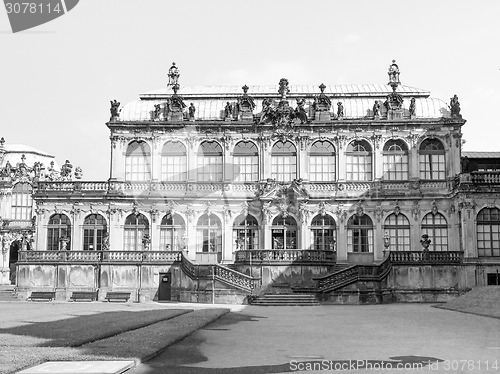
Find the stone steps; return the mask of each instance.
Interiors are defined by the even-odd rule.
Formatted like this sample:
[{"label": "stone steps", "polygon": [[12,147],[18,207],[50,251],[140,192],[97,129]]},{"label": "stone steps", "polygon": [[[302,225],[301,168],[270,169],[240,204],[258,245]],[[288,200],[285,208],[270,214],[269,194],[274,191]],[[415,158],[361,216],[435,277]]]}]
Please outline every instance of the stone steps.
[{"label": "stone steps", "polygon": [[15,293],[15,286],[13,285],[1,285],[0,288],[0,301],[18,301],[18,299]]},{"label": "stone steps", "polygon": [[251,301],[251,305],[266,306],[315,306],[320,305],[315,295],[309,294],[267,294],[259,296]]}]

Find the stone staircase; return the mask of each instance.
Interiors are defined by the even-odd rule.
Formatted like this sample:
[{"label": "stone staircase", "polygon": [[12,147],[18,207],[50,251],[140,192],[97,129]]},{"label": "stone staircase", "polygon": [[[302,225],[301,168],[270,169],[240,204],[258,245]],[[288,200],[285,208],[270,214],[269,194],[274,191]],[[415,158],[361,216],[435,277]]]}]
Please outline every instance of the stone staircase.
[{"label": "stone staircase", "polygon": [[0,301],[18,301],[18,299],[15,293],[15,286],[13,285],[0,285]]},{"label": "stone staircase", "polygon": [[266,295],[261,295],[251,300],[250,305],[266,306],[318,306],[319,303],[315,295],[311,294],[264,294]]}]

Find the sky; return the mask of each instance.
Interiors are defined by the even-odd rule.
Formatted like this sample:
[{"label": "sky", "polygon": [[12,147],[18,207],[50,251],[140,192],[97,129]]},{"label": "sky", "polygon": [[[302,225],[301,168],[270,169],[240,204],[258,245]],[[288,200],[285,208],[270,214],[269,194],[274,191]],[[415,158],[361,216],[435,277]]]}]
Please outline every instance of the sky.
[{"label": "sky", "polygon": [[277,85],[281,78],[287,78],[291,85],[348,84],[387,84],[387,68],[394,58],[399,66],[401,84],[431,91],[431,95],[447,102],[456,93],[460,99],[462,116],[468,121],[463,128],[466,151],[500,151],[500,124],[496,113],[500,107],[500,1],[428,0],[413,1],[361,0],[256,0],[252,1],[224,0],[81,0],[76,7],[65,15],[35,28],[12,34],[6,11],[0,10],[0,135],[9,143],[22,143],[53,154],[61,166],[67,158],[74,165],[83,167],[84,180],[107,180],[109,176],[110,132],[105,124],[109,117],[109,100],[116,99],[123,104],[138,99],[139,94],[166,86],[168,69],[175,60],[181,72],[180,82],[183,86],[206,85]]}]

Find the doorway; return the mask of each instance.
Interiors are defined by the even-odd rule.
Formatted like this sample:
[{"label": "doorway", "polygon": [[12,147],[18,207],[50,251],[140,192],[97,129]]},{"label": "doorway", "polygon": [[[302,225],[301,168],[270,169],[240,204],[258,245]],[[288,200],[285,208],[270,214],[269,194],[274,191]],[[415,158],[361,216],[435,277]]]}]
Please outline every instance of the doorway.
[{"label": "doorway", "polygon": [[18,255],[20,243],[19,241],[15,241],[10,244],[9,258],[10,280],[11,285],[15,285],[16,283],[16,264],[18,261],[19,253]]},{"label": "doorway", "polygon": [[159,284],[158,297],[158,301],[170,301],[171,299],[171,273],[169,272],[167,273],[160,273],[159,276]]}]

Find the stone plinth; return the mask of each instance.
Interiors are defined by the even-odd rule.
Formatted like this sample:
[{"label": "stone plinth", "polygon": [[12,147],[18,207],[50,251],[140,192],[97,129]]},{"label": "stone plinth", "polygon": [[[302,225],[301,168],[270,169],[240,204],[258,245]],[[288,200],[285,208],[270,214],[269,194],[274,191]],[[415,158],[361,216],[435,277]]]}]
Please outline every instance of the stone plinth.
[{"label": "stone plinth", "polygon": [[240,112],[239,115],[239,120],[242,121],[253,121],[253,114],[250,112]]},{"label": "stone plinth", "polygon": [[389,109],[387,113],[387,119],[390,120],[401,120],[403,119],[404,111],[401,109]]},{"label": "stone plinth", "polygon": [[169,121],[182,121],[183,119],[183,113],[181,112],[173,112],[168,114],[167,119]]},{"label": "stone plinth", "polygon": [[315,114],[315,121],[329,121],[331,120],[331,116],[330,112],[326,111],[317,111]]}]

